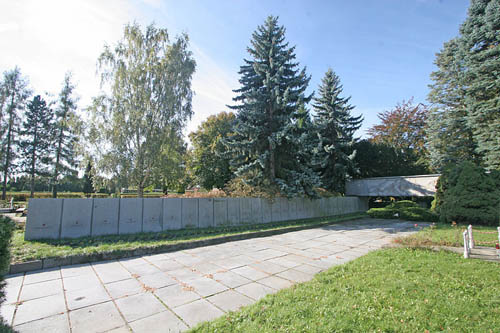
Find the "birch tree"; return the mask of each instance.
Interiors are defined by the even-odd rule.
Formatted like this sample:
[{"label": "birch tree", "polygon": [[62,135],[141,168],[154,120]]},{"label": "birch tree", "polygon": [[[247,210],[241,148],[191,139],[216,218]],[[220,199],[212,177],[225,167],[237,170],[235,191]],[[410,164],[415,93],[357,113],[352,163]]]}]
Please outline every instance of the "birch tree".
[{"label": "birch tree", "polygon": [[142,198],[144,189],[150,182],[154,171],[162,161],[160,156],[170,142],[171,133],[182,129],[192,114],[191,102],[192,98],[191,81],[196,65],[191,52],[188,48],[188,37],[185,33],[170,42],[167,30],[150,25],[143,32],[137,23],[126,25],[123,38],[114,47],[106,46],[98,59],[98,70],[101,76],[101,83],[106,93],[95,98],[90,109],[92,116],[92,127],[90,131],[90,141],[95,145],[98,158],[97,169],[106,174],[112,174],[125,179],[133,186],[137,187],[138,196]]}]

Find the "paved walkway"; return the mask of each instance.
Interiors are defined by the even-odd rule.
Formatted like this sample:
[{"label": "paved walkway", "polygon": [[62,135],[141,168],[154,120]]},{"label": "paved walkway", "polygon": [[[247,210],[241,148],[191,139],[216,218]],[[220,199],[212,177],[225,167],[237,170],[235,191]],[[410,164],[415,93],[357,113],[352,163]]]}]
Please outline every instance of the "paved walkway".
[{"label": "paved walkway", "polygon": [[1,315],[20,332],[151,332],[184,331],[200,322],[217,318],[226,312],[236,310],[280,289],[289,287],[294,284],[310,280],[316,273],[359,257],[390,242],[395,237],[414,231],[413,223],[390,220],[363,219],[325,227],[293,232],[275,236],[237,241],[218,245],[162,254],[89,264],[69,266],[7,277],[7,299],[1,309]]}]

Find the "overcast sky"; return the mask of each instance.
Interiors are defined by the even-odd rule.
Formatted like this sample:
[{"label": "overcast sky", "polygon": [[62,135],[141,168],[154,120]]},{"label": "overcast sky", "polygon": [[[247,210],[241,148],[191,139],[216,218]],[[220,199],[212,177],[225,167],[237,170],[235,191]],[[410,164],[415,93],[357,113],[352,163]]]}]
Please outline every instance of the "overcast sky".
[{"label": "overcast sky", "polygon": [[32,89],[38,94],[46,92],[58,94],[66,71],[73,71],[80,99],[79,106],[82,111],[99,91],[99,81],[96,75],[96,60],[105,43],[113,45],[121,38],[124,25],[135,20],[143,26],[152,22],[169,30],[171,37],[186,31],[190,37],[192,50],[197,63],[197,71],[193,79],[194,99],[194,115],[185,132],[190,133],[209,115],[228,110],[225,105],[232,103],[232,89],[238,88],[238,71],[243,62],[252,32],[270,15],[277,15],[287,30],[287,40],[296,47],[297,59],[312,77],[309,90],[314,92],[329,66],[339,75],[344,86],[344,96],[352,96],[351,103],[356,106],[354,113],[364,115],[365,121],[358,135],[363,136],[364,130],[378,122],[377,113],[389,109],[402,100],[414,96],[416,102],[424,102],[428,91],[429,75],[434,68],[433,62],[443,43],[457,35],[460,23],[466,18],[468,0],[353,0],[349,1],[229,0],[135,0],[1,0],[0,5],[0,72],[7,70],[17,65],[30,81]]}]

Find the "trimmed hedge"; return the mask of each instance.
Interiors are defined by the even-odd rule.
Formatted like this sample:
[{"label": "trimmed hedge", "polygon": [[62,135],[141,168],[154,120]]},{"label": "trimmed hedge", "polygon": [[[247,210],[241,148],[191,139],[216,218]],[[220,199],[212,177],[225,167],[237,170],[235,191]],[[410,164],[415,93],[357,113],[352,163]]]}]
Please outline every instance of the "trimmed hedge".
[{"label": "trimmed hedge", "polygon": [[438,216],[427,209],[418,206],[415,202],[407,200],[403,200],[401,201],[395,202],[383,208],[372,208],[367,211],[368,215],[373,218],[394,219],[400,218],[407,220],[415,221],[434,222],[438,220]]}]

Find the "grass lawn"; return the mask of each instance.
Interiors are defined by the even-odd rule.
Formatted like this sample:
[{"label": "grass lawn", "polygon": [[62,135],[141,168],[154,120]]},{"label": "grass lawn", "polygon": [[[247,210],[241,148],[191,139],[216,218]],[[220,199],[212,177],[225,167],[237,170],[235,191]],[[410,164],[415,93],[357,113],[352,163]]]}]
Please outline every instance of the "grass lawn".
[{"label": "grass lawn", "polygon": [[215,228],[174,230],[157,233],[143,233],[128,235],[116,235],[96,237],[87,237],[72,239],[28,241],[24,241],[24,231],[20,230],[15,231],[11,245],[11,263],[18,263],[38,259],[64,257],[69,255],[84,254],[106,253],[116,251],[132,250],[158,246],[220,237],[225,236],[263,231],[284,229],[290,227],[295,227],[330,224],[365,217],[364,213],[358,213],[335,217],[261,224],[221,227]]},{"label": "grass lawn", "polygon": [[[446,246],[463,247],[463,238],[462,233],[467,227],[467,225],[457,225],[453,226],[450,224],[437,223],[435,226],[423,229],[417,233],[407,237],[402,237],[395,240],[395,242],[405,246],[416,247],[435,246]],[[491,226],[473,226],[473,235],[476,245],[481,246],[495,247],[495,244],[498,243],[498,238],[497,227]],[[480,233],[481,232],[489,232],[488,234]]]},{"label": "grass lawn", "polygon": [[283,290],[239,311],[228,314],[214,321],[203,323],[191,331],[196,332],[416,332],[433,332],[445,330],[455,332],[498,332],[500,325],[500,264],[475,260],[465,260],[459,255],[442,251],[438,252],[424,249],[393,248],[373,252],[344,265],[334,267],[327,271],[319,274],[311,281]]}]

